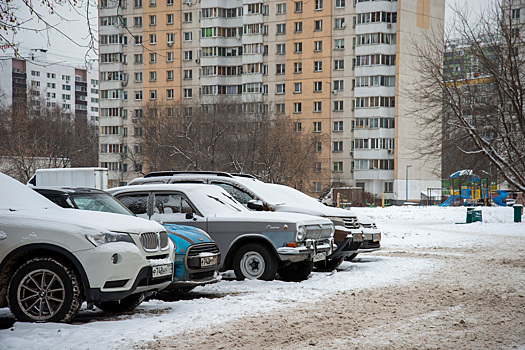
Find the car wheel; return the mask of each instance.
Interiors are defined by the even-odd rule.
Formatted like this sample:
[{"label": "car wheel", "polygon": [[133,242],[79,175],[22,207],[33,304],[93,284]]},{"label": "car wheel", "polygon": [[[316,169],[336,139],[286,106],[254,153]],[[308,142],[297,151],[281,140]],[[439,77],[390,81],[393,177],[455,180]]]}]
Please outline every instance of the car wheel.
[{"label": "car wheel", "polygon": [[133,294],[128,296],[124,298],[119,301],[108,301],[95,303],[95,306],[104,311],[110,313],[117,313],[128,312],[132,311],[141,304],[144,299],[144,293]]},{"label": "car wheel", "polygon": [[246,244],[239,249],[235,255],[234,260],[234,271],[237,279],[242,280],[246,278],[249,279],[274,280],[278,265],[277,259],[274,253],[270,251],[264,246],[257,244]]},{"label": "car wheel", "polygon": [[330,272],[334,270],[339,266],[341,265],[344,259],[341,256],[341,258],[319,261],[314,263],[314,268],[315,266],[316,271],[323,272]]},{"label": "car wheel", "polygon": [[26,322],[70,322],[77,313],[81,305],[81,289],[74,271],[53,258],[35,258],[22,265],[14,274],[9,284],[7,297],[9,307],[16,320]]},{"label": "car wheel", "polygon": [[279,269],[278,273],[281,278],[286,281],[290,281],[297,282],[307,279],[313,269],[314,265],[313,261],[302,261],[300,262],[292,263],[283,268]]},{"label": "car wheel", "polygon": [[345,258],[346,261],[352,261],[358,254],[359,253],[355,253]]}]

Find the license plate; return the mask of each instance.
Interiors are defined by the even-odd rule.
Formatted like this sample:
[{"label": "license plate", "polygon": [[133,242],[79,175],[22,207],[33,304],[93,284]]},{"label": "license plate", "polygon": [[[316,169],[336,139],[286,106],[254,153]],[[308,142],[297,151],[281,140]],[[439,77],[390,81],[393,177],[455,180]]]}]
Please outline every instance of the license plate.
[{"label": "license plate", "polygon": [[321,261],[326,259],[326,252],[321,252],[317,254],[313,257],[313,260],[314,262]]},{"label": "license plate", "polygon": [[172,273],[173,265],[171,264],[165,264],[167,265],[162,265],[152,266],[152,276],[153,278],[165,276],[173,274]]},{"label": "license plate", "polygon": [[200,263],[201,267],[203,267],[217,265],[218,261],[217,256],[210,256],[208,257],[201,257],[200,259]]}]

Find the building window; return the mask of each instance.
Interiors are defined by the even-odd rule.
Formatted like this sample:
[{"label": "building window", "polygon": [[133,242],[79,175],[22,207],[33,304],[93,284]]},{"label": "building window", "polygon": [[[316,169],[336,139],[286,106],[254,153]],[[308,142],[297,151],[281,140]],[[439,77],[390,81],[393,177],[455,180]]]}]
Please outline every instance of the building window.
[{"label": "building window", "polygon": [[314,165],[314,172],[321,172],[322,168],[322,163],[320,162],[315,162]]},{"label": "building window", "polygon": [[336,91],[340,91],[344,90],[344,80],[335,80],[333,83],[333,90]]},{"label": "building window", "polygon": [[318,52],[322,51],[322,41],[314,41],[314,52]]},{"label": "building window", "polygon": [[347,0],[335,0],[335,7],[338,8],[344,8],[345,6],[345,1]]},{"label": "building window", "polygon": [[284,94],[285,92],[285,84],[283,83],[281,84],[276,84],[276,94]]},{"label": "building window", "polygon": [[150,53],[150,63],[155,63],[157,60],[157,54],[155,53]]},{"label": "building window", "polygon": [[283,103],[279,104],[276,104],[276,110],[277,114],[281,114],[281,115],[285,114],[285,104]]},{"label": "building window", "polygon": [[318,141],[320,142],[316,142],[315,145],[315,152],[321,152],[322,150],[322,142]]},{"label": "building window", "polygon": [[334,70],[344,70],[344,60],[334,60]]},{"label": "building window", "polygon": [[166,17],[166,22],[169,26],[170,25],[174,23],[174,15],[172,14],[167,14]]},{"label": "building window", "polygon": [[294,44],[294,53],[302,53],[302,42],[297,42],[295,43]]},{"label": "building window", "polygon": [[138,27],[142,27],[142,17],[134,17],[134,26]]},{"label": "building window", "polygon": [[169,70],[167,71],[166,72],[166,80],[173,80],[174,78],[174,72],[173,70]]},{"label": "building window", "polygon": [[313,122],[313,132],[317,132],[317,133],[322,131],[322,126],[321,128],[322,123],[320,122]]},{"label": "building window", "polygon": [[153,45],[157,43],[156,40],[156,34],[150,34],[150,38],[149,42],[152,46]]},{"label": "building window", "polygon": [[302,132],[302,123],[300,122],[294,122],[294,131],[297,132]]},{"label": "building window", "polygon": [[333,142],[333,152],[342,152],[343,150],[343,141],[337,141]]},{"label": "building window", "polygon": [[315,0],[314,3],[314,9],[317,10],[322,10],[323,8],[323,0]]},{"label": "building window", "polygon": [[514,19],[519,19],[520,17],[520,10],[519,8],[517,9],[512,9],[511,12],[511,18]]},{"label": "building window", "polygon": [[142,72],[138,72],[134,73],[135,75],[135,82],[142,82],[142,76],[143,78]]},{"label": "building window", "polygon": [[184,32],[184,41],[192,41],[192,32]]},{"label": "building window", "polygon": [[174,53],[172,52],[167,52],[166,54],[166,58],[167,62],[173,62],[174,58]]},{"label": "building window", "polygon": [[167,89],[166,92],[167,99],[173,99],[174,97],[174,89]]},{"label": "building window", "polygon": [[190,12],[185,12],[184,15],[184,21],[185,23],[189,23],[192,22],[192,13]]},{"label": "building window", "polygon": [[192,60],[192,51],[190,50],[188,51],[184,51],[184,56],[183,58],[185,61]]},{"label": "building window", "polygon": [[157,75],[156,71],[150,71],[150,79],[148,80],[152,81],[156,81],[157,79]]},{"label": "building window", "polygon": [[142,100],[142,90],[138,91],[135,91],[135,100]]},{"label": "building window", "polygon": [[301,32],[302,32],[303,28],[303,23],[301,22],[294,22],[294,32],[298,33]]},{"label": "building window", "polygon": [[294,12],[302,12],[303,10],[303,1],[295,1],[294,4]]},{"label": "building window", "polygon": [[150,0],[150,7],[152,7],[156,6],[156,0]]},{"label": "building window", "polygon": [[334,42],[334,49],[336,50],[340,50],[344,49],[344,39],[335,39]]},{"label": "building window", "polygon": [[385,182],[384,185],[384,192],[387,193],[393,193],[393,182]]},{"label": "building window", "polygon": [[285,74],[285,64],[276,64],[276,74]]},{"label": "building window", "polygon": [[192,89],[186,88],[188,89],[184,89],[184,98],[192,98]]},{"label": "building window", "polygon": [[335,18],[335,29],[344,29],[346,26],[345,22],[345,18]]},{"label": "building window", "polygon": [[339,132],[343,131],[343,121],[334,121],[333,124],[333,131],[335,132]]},{"label": "building window", "polygon": [[340,162],[333,162],[333,172],[342,172],[343,170],[343,162],[339,161]]},{"label": "building window", "polygon": [[315,81],[314,84],[314,92],[322,92],[322,82],[320,81]]},{"label": "building window", "polygon": [[301,73],[302,73],[302,62],[295,62],[294,65],[294,73],[298,74]]},{"label": "building window", "polygon": [[322,20],[315,20],[314,23],[314,31],[321,31],[322,29]]},{"label": "building window", "polygon": [[338,111],[343,111],[343,101],[334,101],[334,107],[333,111],[337,112]]},{"label": "building window", "polygon": [[157,97],[157,90],[150,90],[150,98],[151,100],[155,100]]},{"label": "building window", "polygon": [[313,192],[321,192],[321,183],[319,182],[313,182]]},{"label": "building window", "polygon": [[149,25],[153,26],[156,25],[156,15],[151,15],[149,16],[150,22],[149,20]]},{"label": "building window", "polygon": [[314,61],[314,72],[321,72],[322,70],[322,61]]},{"label": "building window", "polygon": [[286,52],[286,48],[285,44],[277,44],[276,47],[277,54],[285,54]]},{"label": "building window", "polygon": [[172,45],[174,41],[174,33],[168,33],[166,34],[167,36],[167,43],[168,45]]},{"label": "building window", "polygon": [[142,6],[142,0],[134,0],[134,7],[137,8],[141,8]]},{"label": "building window", "polygon": [[280,3],[282,4],[277,4],[277,14],[286,14],[286,3]]},{"label": "building window", "polygon": [[302,91],[302,82],[295,82],[294,85],[294,91],[295,95],[297,93],[301,93]]},{"label": "building window", "polygon": [[320,101],[314,101],[314,112],[322,112],[322,102]]},{"label": "building window", "polygon": [[302,103],[300,102],[295,102],[294,105],[294,111],[292,112],[297,113],[301,113],[302,111]]},{"label": "building window", "polygon": [[189,70],[185,70],[183,71],[183,75],[185,80],[192,80],[192,71],[190,68]]},{"label": "building window", "polygon": [[276,34],[286,34],[286,24],[284,23],[280,24],[276,24]]},{"label": "building window", "polygon": [[142,36],[140,35],[136,35],[134,39],[135,45],[142,45]]}]

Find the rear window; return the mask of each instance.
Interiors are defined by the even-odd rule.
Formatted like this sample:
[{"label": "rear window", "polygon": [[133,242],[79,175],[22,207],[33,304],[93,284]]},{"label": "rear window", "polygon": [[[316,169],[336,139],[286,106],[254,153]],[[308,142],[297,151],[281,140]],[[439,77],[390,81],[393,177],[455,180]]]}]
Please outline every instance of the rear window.
[{"label": "rear window", "polygon": [[113,197],[111,195],[100,193],[78,193],[76,194],[70,194],[71,199],[79,209],[84,210],[107,212],[120,214],[127,215],[133,215],[129,210]]}]

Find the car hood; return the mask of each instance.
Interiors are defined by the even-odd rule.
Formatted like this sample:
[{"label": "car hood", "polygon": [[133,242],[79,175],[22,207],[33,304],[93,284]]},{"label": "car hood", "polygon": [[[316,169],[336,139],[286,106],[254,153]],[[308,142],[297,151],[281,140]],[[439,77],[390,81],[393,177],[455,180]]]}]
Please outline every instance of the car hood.
[{"label": "car hood", "polygon": [[184,240],[190,244],[209,242],[213,242],[210,236],[204,231],[200,229],[193,227],[184,225],[170,224],[162,224],[170,236],[174,236],[175,238]]},{"label": "car hood", "polygon": [[84,232],[102,232],[106,231],[134,233],[137,234],[141,232],[163,230],[163,227],[158,223],[136,217],[110,213],[79,210],[65,209],[57,206],[48,208],[20,210],[4,210],[0,209],[0,225],[10,222],[12,225],[27,226],[35,227],[35,229],[42,229],[69,230],[73,232],[81,230]]},{"label": "car hood", "polygon": [[226,216],[216,216],[217,219],[222,219],[230,221],[259,222],[280,223],[284,222],[289,223],[306,224],[304,225],[317,224],[332,224],[330,220],[317,216],[288,212],[239,212],[234,215]]},{"label": "car hood", "polygon": [[346,217],[355,216],[357,215],[349,210],[338,208],[331,207],[323,205],[311,205],[289,204],[280,204],[273,206],[276,212],[287,212],[302,213],[310,215],[330,217]]}]

